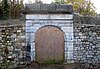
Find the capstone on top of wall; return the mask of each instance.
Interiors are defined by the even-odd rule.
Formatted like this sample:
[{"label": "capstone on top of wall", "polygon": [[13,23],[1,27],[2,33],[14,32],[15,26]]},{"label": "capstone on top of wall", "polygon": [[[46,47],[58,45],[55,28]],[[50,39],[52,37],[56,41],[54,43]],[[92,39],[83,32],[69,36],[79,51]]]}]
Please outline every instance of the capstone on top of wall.
[{"label": "capstone on top of wall", "polygon": [[7,20],[0,20],[0,27],[3,27],[8,26],[6,27],[10,26],[14,26],[19,25],[17,26],[24,25],[25,25],[25,21],[22,21],[18,19],[9,19]]},{"label": "capstone on top of wall", "polygon": [[73,12],[73,7],[71,5],[61,4],[43,4],[39,3],[36,3],[32,4],[27,4],[26,3],[25,8],[22,12],[25,14],[30,13],[35,13],[33,14],[38,13],[46,13],[44,14],[48,13],[46,14],[51,13],[58,13],[56,14],[60,13],[67,14],[72,14]]},{"label": "capstone on top of wall", "polygon": [[88,24],[93,25],[100,25],[100,16],[86,16],[74,14],[74,19],[73,17],[74,21],[73,20],[74,24],[80,24],[78,25],[82,24],[86,24],[90,25]]}]

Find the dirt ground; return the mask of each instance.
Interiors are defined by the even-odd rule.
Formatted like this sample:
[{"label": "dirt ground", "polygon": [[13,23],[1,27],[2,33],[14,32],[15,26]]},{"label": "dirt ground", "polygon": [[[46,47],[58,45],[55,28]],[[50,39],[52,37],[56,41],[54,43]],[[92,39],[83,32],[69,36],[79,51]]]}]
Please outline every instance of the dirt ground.
[{"label": "dirt ground", "polygon": [[49,65],[42,64],[42,65],[32,62],[34,63],[30,63],[32,64],[25,66],[27,67],[21,68],[24,69],[74,69],[74,64],[70,64],[72,65],[68,64],[69,65],[64,64],[47,64]]},{"label": "dirt ground", "polygon": [[96,65],[88,64],[90,65],[86,64],[75,64],[77,63],[73,64],[41,64],[34,62],[31,63],[27,65],[22,68],[23,67],[15,68],[18,69],[100,69],[100,64],[94,64]]}]

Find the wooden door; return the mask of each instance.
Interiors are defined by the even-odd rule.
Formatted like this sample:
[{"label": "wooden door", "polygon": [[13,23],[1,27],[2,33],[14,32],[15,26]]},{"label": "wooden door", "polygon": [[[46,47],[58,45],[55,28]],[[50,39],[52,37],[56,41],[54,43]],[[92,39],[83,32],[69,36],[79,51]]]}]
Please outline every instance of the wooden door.
[{"label": "wooden door", "polygon": [[64,35],[62,31],[58,28],[50,26],[45,26],[47,27],[44,27],[40,29],[36,32],[36,37],[35,41],[36,51],[36,61],[40,63],[56,63],[64,61]]}]

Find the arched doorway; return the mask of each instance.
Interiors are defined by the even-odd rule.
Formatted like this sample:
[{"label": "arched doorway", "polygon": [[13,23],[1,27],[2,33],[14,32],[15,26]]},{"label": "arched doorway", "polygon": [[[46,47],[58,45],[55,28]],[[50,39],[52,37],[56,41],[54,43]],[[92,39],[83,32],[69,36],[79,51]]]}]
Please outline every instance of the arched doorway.
[{"label": "arched doorway", "polygon": [[64,35],[63,30],[62,32],[59,28],[52,26],[46,26],[41,28],[36,32],[35,43],[36,57],[35,58],[37,62],[42,63],[57,63],[65,61],[64,60]]}]

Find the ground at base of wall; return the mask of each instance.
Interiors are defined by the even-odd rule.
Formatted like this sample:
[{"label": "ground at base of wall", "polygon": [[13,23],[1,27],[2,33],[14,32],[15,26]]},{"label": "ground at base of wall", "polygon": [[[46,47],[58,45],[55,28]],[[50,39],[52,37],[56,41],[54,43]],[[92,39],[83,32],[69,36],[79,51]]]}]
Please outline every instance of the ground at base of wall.
[{"label": "ground at base of wall", "polygon": [[[100,64],[94,64],[96,65],[90,64],[85,64],[81,63],[80,65],[80,63],[76,63],[72,64],[74,63],[64,64],[55,64],[43,65],[42,63],[42,65],[32,62],[32,63],[21,69],[100,69]],[[18,68],[17,67],[17,69],[18,69]]]},{"label": "ground at base of wall", "polygon": [[61,64],[55,64],[43,65],[44,64],[40,65],[39,65],[32,63],[32,64],[22,69],[74,69],[74,64],[67,64],[69,65]]}]

